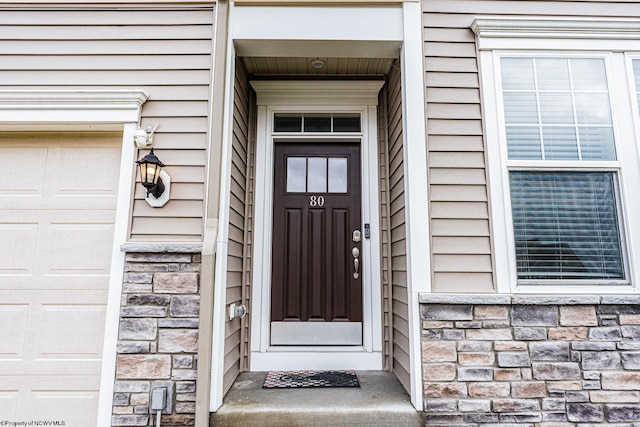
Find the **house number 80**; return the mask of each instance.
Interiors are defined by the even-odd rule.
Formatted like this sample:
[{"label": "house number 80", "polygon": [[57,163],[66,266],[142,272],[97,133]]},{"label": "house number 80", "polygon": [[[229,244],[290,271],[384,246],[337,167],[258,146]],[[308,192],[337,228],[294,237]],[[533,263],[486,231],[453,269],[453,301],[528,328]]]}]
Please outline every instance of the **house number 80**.
[{"label": "house number 80", "polygon": [[310,199],[310,206],[313,207],[319,206],[320,207],[324,206],[325,200],[323,196],[311,196]]}]

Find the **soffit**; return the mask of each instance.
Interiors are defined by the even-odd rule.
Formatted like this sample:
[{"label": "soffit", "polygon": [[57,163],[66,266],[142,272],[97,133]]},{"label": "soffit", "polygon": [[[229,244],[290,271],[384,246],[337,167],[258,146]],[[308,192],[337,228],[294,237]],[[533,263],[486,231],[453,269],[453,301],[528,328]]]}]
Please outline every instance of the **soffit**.
[{"label": "soffit", "polygon": [[387,58],[347,58],[321,57],[327,64],[321,69],[314,68],[310,63],[317,57],[244,57],[243,59],[250,75],[297,75],[326,76],[346,76],[387,75],[393,65],[393,59]]}]

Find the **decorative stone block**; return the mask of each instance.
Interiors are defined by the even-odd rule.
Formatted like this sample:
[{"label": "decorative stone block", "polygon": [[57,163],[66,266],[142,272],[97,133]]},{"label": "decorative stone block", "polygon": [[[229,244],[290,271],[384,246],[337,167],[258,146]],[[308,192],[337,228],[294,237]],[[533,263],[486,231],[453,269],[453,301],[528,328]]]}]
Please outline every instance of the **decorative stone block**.
[{"label": "decorative stone block", "polygon": [[490,305],[486,306],[478,305],[473,308],[474,319],[479,320],[504,320],[508,319],[509,312],[508,307],[504,306],[494,306]]},{"label": "decorative stone block", "polygon": [[534,399],[495,399],[493,402],[493,411],[498,413],[509,412],[522,412],[535,411],[540,410],[540,404],[538,400]]},{"label": "decorative stone block", "polygon": [[640,326],[634,326],[636,325],[630,326],[626,325],[621,327],[621,332],[623,337],[629,339],[636,340],[640,340]]},{"label": "decorative stone block", "polygon": [[619,369],[621,366],[621,359],[619,353],[612,351],[603,351],[599,352],[582,352],[582,369],[587,370],[602,370]]},{"label": "decorative stone block", "polygon": [[122,342],[122,341],[117,343],[117,354],[138,354],[149,353],[150,347],[150,342],[126,342],[128,341]]},{"label": "decorative stone block", "polygon": [[444,398],[463,397],[467,397],[467,391],[466,384],[462,383],[424,383],[424,393],[425,397],[430,398]]},{"label": "decorative stone block", "polygon": [[433,329],[452,328],[454,326],[452,321],[433,321],[423,320],[422,324],[422,328],[425,329]]},{"label": "decorative stone block", "polygon": [[465,331],[463,330],[443,330],[442,333],[442,338],[446,340],[463,340],[465,337]]},{"label": "decorative stone block", "polygon": [[590,400],[595,403],[640,403],[640,391],[591,391],[590,394]]},{"label": "decorative stone block", "polygon": [[453,320],[472,320],[473,318],[471,305],[443,304],[429,304],[421,307],[421,311],[422,319],[427,320],[436,320],[440,321]]},{"label": "decorative stone block", "polygon": [[456,343],[452,341],[446,341],[432,342],[426,341],[422,343],[422,349],[423,361],[428,362],[445,362],[456,361],[457,359]]},{"label": "decorative stone block", "polygon": [[114,392],[120,392],[137,393],[150,392],[150,381],[116,381],[114,385]]},{"label": "decorative stone block", "polygon": [[640,325],[640,314],[621,314],[619,317],[619,321],[620,325]]},{"label": "decorative stone block", "polygon": [[517,340],[531,341],[534,340],[547,340],[547,329],[542,327],[518,327],[514,329],[514,338]]},{"label": "decorative stone block", "polygon": [[125,257],[126,262],[135,263],[168,263],[172,262],[179,263],[187,263],[191,262],[191,254],[159,253],[151,253],[147,252],[143,253],[136,253],[128,252]]},{"label": "decorative stone block", "polygon": [[195,413],[195,402],[176,402],[175,408],[175,412],[179,414],[182,413]]},{"label": "decorative stone block", "polygon": [[640,370],[640,352],[623,352],[621,355],[624,369],[629,370]]},{"label": "decorative stone block", "polygon": [[148,294],[136,294],[132,295],[129,295],[127,299],[127,305],[135,305],[142,306],[146,305],[159,306],[164,306],[169,305],[170,297],[166,295]]},{"label": "decorative stone block", "polygon": [[517,413],[515,414],[500,414],[499,417],[500,422],[504,425],[504,423],[532,423],[530,422],[536,423],[542,421],[542,413]]},{"label": "decorative stone block", "polygon": [[125,273],[123,276],[123,283],[131,283],[148,284],[152,283],[153,277],[153,273]]},{"label": "decorative stone block", "polygon": [[494,379],[497,381],[516,381],[522,379],[521,373],[521,369],[515,369],[509,368],[511,369],[494,369]]},{"label": "decorative stone block", "polygon": [[538,361],[569,361],[569,343],[565,342],[533,342],[529,344],[529,347],[531,360]]},{"label": "decorative stone block", "polygon": [[631,390],[636,391],[639,389],[640,381],[640,372],[603,372],[601,379],[602,388],[605,390]]},{"label": "decorative stone block", "polygon": [[197,371],[194,369],[174,369],[172,372],[171,379],[175,381],[191,380],[195,380]]},{"label": "decorative stone block", "polygon": [[458,381],[491,381],[493,378],[493,368],[458,368]]},{"label": "decorative stone block", "polygon": [[511,316],[512,326],[558,326],[558,310],[556,306],[534,306],[516,305],[512,307]]},{"label": "decorative stone block", "polygon": [[535,379],[542,380],[556,380],[579,379],[581,376],[581,372],[578,364],[573,362],[558,362],[554,363],[533,363],[533,375]]},{"label": "decorative stone block", "polygon": [[193,353],[197,352],[198,338],[198,330],[183,329],[185,330],[177,329],[171,329],[167,330],[160,330],[158,342],[158,351],[161,353]]},{"label": "decorative stone block", "polygon": [[455,379],[456,373],[456,369],[454,363],[424,363],[423,377],[425,381],[451,381]]},{"label": "decorative stone block", "polygon": [[498,352],[498,366],[502,368],[525,367],[531,366],[531,361],[528,352]]},{"label": "decorative stone block", "polygon": [[165,319],[158,319],[158,326],[161,328],[181,328],[194,329],[198,329],[199,325],[199,319],[173,319],[167,318]]},{"label": "decorative stone block", "polygon": [[440,340],[442,337],[442,330],[438,329],[423,329],[421,333],[421,337],[424,339],[429,340]]},{"label": "decorative stone block", "polygon": [[599,422],[604,421],[604,411],[601,405],[588,404],[580,403],[571,403],[567,405],[567,414],[569,421],[582,423],[587,422]]},{"label": "decorative stone block", "polygon": [[148,415],[114,415],[111,419],[111,424],[113,427],[126,426],[144,426],[148,425],[149,417]]},{"label": "decorative stone block", "polygon": [[566,401],[571,403],[588,402],[589,400],[589,393],[585,391],[569,391],[565,393],[565,397]]},{"label": "decorative stone block", "polygon": [[607,404],[605,407],[606,417],[607,421],[614,422],[622,421],[626,422],[631,421],[640,421],[640,405],[626,405]]},{"label": "decorative stone block", "polygon": [[168,379],[171,374],[171,357],[168,355],[117,355],[116,378],[121,379]]},{"label": "decorative stone block", "polygon": [[173,367],[176,368],[192,368],[193,366],[193,357],[189,355],[174,355],[173,358]]},{"label": "decorative stone block", "polygon": [[494,351],[527,351],[528,347],[527,342],[517,341],[496,341],[494,344]]},{"label": "decorative stone block", "polygon": [[434,400],[427,399],[424,403],[424,407],[425,411],[436,412],[456,412],[458,400],[444,399],[432,399]]},{"label": "decorative stone block", "polygon": [[543,382],[514,382],[511,386],[511,393],[512,397],[519,398],[524,398],[545,397],[547,393],[546,392],[546,384]]},{"label": "decorative stone block", "polygon": [[180,382],[176,382],[175,385],[177,394],[178,393],[188,393],[195,392],[196,390],[196,385],[195,381],[184,381]]},{"label": "decorative stone block", "polygon": [[494,424],[499,422],[499,418],[498,414],[486,413],[477,413],[473,414],[463,414],[463,418],[466,425],[475,425],[475,423],[490,424]]},{"label": "decorative stone block", "polygon": [[156,338],[157,330],[157,320],[154,318],[124,318],[120,320],[119,331],[119,338],[125,340],[153,340]]},{"label": "decorative stone block", "polygon": [[565,399],[561,398],[546,398],[542,400],[542,409],[546,411],[565,411],[566,407],[566,403]]},{"label": "decorative stone block", "polygon": [[174,317],[198,317],[199,313],[200,295],[186,295],[184,296],[176,296],[172,297],[169,310],[170,315]]},{"label": "decorative stone block", "polygon": [[484,352],[491,351],[492,347],[492,343],[488,341],[474,341],[464,340],[466,341],[461,341],[457,343],[457,347],[458,351],[465,352]]},{"label": "decorative stone block", "polygon": [[591,306],[560,306],[560,325],[565,326],[597,326],[598,324],[595,307]]},{"label": "decorative stone block", "polygon": [[588,339],[588,328],[584,327],[561,327],[559,328],[548,328],[548,337],[550,340],[571,341],[580,341]]},{"label": "decorative stone block", "polygon": [[129,405],[129,396],[131,396],[127,393],[114,393],[113,400],[113,405],[116,406],[124,406]]},{"label": "decorative stone block", "polygon": [[512,339],[512,334],[511,329],[506,328],[504,329],[475,329],[467,331],[467,339],[474,340],[508,340]]},{"label": "decorative stone block", "polygon": [[153,288],[155,293],[186,294],[194,294],[198,292],[198,273],[188,273],[155,273],[153,281]]},{"label": "decorative stone block", "polygon": [[510,393],[510,384],[506,383],[496,382],[488,383],[470,383],[468,388],[469,396],[476,397],[489,397],[493,398],[498,397],[508,397]]},{"label": "decorative stone block", "polygon": [[621,329],[617,327],[599,327],[597,328],[591,328],[589,332],[589,339],[595,341],[618,341],[622,339]]},{"label": "decorative stone block", "polygon": [[616,344],[611,342],[580,342],[578,343],[572,343],[570,347],[574,350],[583,351],[599,351],[616,350]]},{"label": "decorative stone block", "polygon": [[458,410],[462,412],[478,412],[485,413],[490,412],[490,400],[459,400],[458,403]]},{"label": "decorative stone block", "polygon": [[122,307],[120,311],[121,318],[132,317],[165,317],[167,313],[167,307],[143,306],[128,306],[126,307]]},{"label": "decorative stone block", "polygon": [[495,354],[491,352],[472,352],[468,353],[459,353],[458,358],[459,364],[465,366],[472,366],[493,365],[495,361]]}]

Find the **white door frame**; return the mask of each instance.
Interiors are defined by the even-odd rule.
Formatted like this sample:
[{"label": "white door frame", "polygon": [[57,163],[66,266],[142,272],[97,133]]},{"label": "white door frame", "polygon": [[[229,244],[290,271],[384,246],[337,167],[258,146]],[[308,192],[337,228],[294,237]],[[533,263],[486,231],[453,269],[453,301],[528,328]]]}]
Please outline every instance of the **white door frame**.
[{"label": "white door frame", "polygon": [[[257,131],[254,236],[254,271],[251,316],[252,332],[251,337],[251,371],[304,369],[346,369],[377,370],[382,369],[382,317],[381,306],[379,218],[377,125],[377,98],[384,81],[255,81],[251,83],[257,94],[258,116]],[[370,224],[371,238],[363,240],[363,346],[270,346],[270,312],[273,191],[274,139],[317,140],[356,140],[361,142],[362,223]],[[341,134],[308,134],[302,133],[273,135],[272,125],[274,112],[360,112],[362,119],[362,132]]]}]

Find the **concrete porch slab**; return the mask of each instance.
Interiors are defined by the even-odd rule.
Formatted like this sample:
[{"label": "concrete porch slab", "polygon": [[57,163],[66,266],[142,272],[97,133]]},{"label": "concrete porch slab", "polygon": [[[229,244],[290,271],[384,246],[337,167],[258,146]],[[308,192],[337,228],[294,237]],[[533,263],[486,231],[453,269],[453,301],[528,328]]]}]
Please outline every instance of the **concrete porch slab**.
[{"label": "concrete porch slab", "polygon": [[410,402],[409,397],[392,373],[384,371],[357,371],[360,388],[317,388],[295,389],[261,389],[267,372],[254,372],[241,374],[225,398],[223,405],[218,412],[211,414],[210,426],[234,427],[239,426],[280,426],[405,426],[409,427],[422,425],[422,412],[417,412]]}]

